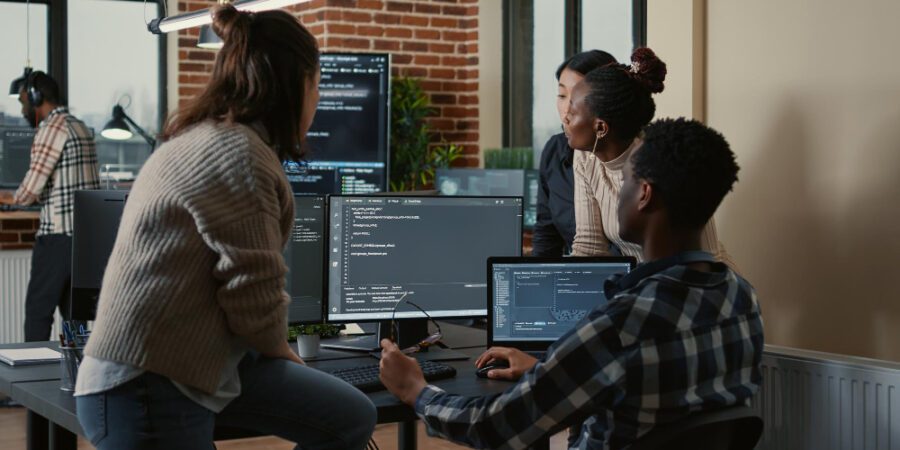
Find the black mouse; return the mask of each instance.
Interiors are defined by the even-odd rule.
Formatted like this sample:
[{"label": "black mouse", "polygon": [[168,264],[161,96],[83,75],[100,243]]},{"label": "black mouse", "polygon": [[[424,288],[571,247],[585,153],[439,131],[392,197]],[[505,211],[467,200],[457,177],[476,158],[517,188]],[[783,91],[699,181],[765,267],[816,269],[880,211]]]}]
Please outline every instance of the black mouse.
[{"label": "black mouse", "polygon": [[496,369],[505,369],[510,367],[507,361],[503,360],[496,360],[476,370],[476,376],[480,378],[487,378],[489,371]]}]

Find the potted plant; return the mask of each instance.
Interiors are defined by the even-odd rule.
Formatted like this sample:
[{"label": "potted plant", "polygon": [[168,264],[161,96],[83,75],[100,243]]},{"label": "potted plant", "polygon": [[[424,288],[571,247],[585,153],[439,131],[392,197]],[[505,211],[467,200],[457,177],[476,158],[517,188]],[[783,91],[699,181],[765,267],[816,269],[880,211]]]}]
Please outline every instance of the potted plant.
[{"label": "potted plant", "polygon": [[292,341],[296,340],[298,353],[301,358],[315,358],[318,354],[320,346],[320,339],[333,337],[339,335],[340,327],[336,325],[324,324],[312,324],[310,325],[294,325],[288,327],[288,340]]},{"label": "potted plant", "polygon": [[390,138],[391,148],[390,183],[391,191],[406,191],[424,189],[432,186],[436,169],[449,167],[451,163],[462,155],[463,151],[461,146],[444,142],[436,146],[431,143],[432,134],[425,119],[435,113],[430,104],[428,96],[422,88],[420,80],[412,78],[399,78],[392,81],[391,106],[391,134]]}]

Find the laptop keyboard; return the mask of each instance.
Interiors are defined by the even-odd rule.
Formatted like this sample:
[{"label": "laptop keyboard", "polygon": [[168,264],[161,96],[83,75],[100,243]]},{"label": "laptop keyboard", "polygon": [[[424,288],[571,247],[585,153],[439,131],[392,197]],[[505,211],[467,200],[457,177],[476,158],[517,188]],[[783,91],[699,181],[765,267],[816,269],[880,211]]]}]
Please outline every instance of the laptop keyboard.
[{"label": "laptop keyboard", "polygon": [[[347,382],[363,392],[372,392],[385,389],[379,378],[380,370],[379,364],[365,365],[331,371],[326,371],[330,374]],[[456,369],[448,365],[432,361],[418,361],[426,380],[431,381],[455,377],[456,373]]]}]

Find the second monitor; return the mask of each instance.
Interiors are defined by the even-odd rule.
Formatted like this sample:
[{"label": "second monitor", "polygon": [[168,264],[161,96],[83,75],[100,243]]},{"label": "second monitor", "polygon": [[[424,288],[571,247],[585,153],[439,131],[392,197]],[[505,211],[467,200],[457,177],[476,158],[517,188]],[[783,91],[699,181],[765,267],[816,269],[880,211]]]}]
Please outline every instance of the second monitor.
[{"label": "second monitor", "polygon": [[[331,196],[329,202],[327,317],[329,321],[369,321],[390,320],[399,300],[403,297],[421,307],[432,317],[485,317],[487,313],[487,283],[485,269],[487,258],[493,256],[520,256],[521,249],[522,199],[517,197],[479,197]],[[412,307],[400,304],[395,318],[425,318],[424,314]]]}]

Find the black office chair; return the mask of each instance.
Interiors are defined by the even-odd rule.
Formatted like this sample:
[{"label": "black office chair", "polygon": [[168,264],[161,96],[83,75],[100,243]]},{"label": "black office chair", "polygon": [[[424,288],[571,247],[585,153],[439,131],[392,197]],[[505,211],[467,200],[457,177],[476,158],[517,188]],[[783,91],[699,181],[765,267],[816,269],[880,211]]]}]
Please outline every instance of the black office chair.
[{"label": "black office chair", "polygon": [[631,450],[678,450],[682,449],[703,450],[752,450],[756,445],[762,433],[764,420],[748,406],[736,406],[692,415],[681,421],[656,427],[630,447]]}]

